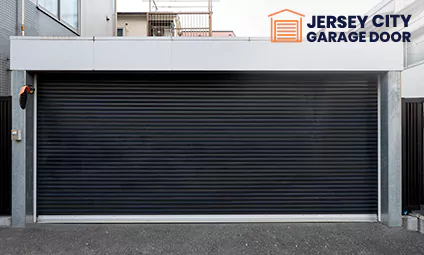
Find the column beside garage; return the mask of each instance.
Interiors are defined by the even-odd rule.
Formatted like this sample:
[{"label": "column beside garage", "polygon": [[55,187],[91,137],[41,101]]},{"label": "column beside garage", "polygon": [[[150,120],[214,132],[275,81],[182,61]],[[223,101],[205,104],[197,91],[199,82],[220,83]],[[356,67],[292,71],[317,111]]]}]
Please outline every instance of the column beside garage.
[{"label": "column beside garage", "polygon": [[[389,148],[393,148],[391,140],[396,139],[396,118],[392,116],[387,123],[379,111],[396,107],[396,100],[384,100],[378,93],[385,84],[393,89],[401,85],[394,79],[384,79],[385,75],[396,75],[402,68],[402,44],[273,44],[265,40],[237,39],[168,40],[158,39],[95,39],[80,38],[71,40],[57,39],[14,38],[12,42],[12,69],[37,73],[38,98],[37,121],[37,174],[35,220],[42,222],[227,222],[247,221],[268,222],[297,221],[370,221],[378,219],[366,215],[384,216],[379,211],[380,206],[392,216],[380,218],[389,226],[398,226],[396,191],[401,187],[394,176],[401,167],[396,165],[396,155],[380,147],[378,126],[381,126],[381,138],[385,140],[385,124],[391,139]],[[88,126],[75,126],[75,121],[96,127],[92,114],[102,119],[104,126],[93,136],[93,140],[103,140],[109,136],[121,137],[116,123],[104,122],[105,118],[122,118],[123,123],[134,123],[132,127],[126,124],[127,134],[136,136],[115,146],[110,139],[106,147],[98,146],[92,157],[79,154],[77,150],[90,152]],[[109,175],[110,164],[93,166],[95,162],[89,163],[97,155],[107,155],[107,150],[121,146],[129,148],[138,141],[142,144],[130,160],[135,168],[122,167],[126,172]],[[148,176],[161,185],[167,193],[163,206],[150,211],[139,209],[152,204],[153,197],[146,197],[148,183],[141,181]],[[41,60],[33,51],[31,58],[21,59],[23,51],[32,47],[54,50],[59,52]],[[315,163],[310,169],[295,163],[297,156],[290,154],[289,146],[301,146],[307,162]],[[339,193],[341,197],[329,199],[330,203],[320,202],[315,210],[308,206],[314,198],[311,187],[317,187],[321,198],[328,199]],[[188,195],[187,203],[166,214],[166,206]],[[209,186],[210,190],[193,192],[192,188],[199,184]],[[126,109],[116,103],[129,99],[134,106]],[[251,161],[257,156],[255,172],[245,170]],[[141,124],[131,118],[131,111],[150,124]],[[116,191],[107,199],[96,193],[95,188],[104,192]],[[149,57],[150,52],[156,52],[151,61],[139,62],[139,56]],[[220,168],[210,164],[211,157],[226,166]],[[290,138],[290,132],[301,132],[297,142]],[[134,163],[134,157],[143,153],[150,156]],[[121,185],[133,185],[133,192],[124,192]],[[209,203],[215,211],[198,212]],[[123,51],[135,47],[141,50],[130,55]],[[82,204],[75,193],[89,197]],[[233,142],[214,142],[217,136]],[[242,189],[253,197],[247,203]],[[380,161],[382,171],[392,171],[390,175],[379,174]],[[343,181],[351,184],[351,190],[343,189]],[[75,153],[66,159],[56,157],[67,153]],[[168,122],[164,124],[151,121],[158,118]],[[388,159],[387,164],[379,160],[379,155]],[[172,201],[174,191],[185,191],[177,194],[177,198]],[[390,189],[390,200],[382,194]],[[232,156],[233,160],[225,159],[225,152]],[[281,122],[289,118],[297,119],[297,123],[292,121]],[[247,188],[262,186],[262,191]],[[162,73],[159,78],[153,78],[155,72]],[[294,61],[276,61],[284,57]],[[59,119],[71,126],[61,126]],[[63,52],[63,46],[74,49]],[[196,150],[186,146],[190,141]],[[67,138],[71,132],[77,139]],[[228,196],[210,195],[219,192]],[[337,201],[346,207],[337,208]],[[232,122],[221,121],[228,116]],[[237,178],[243,180],[245,184],[237,183]],[[328,54],[326,61],[320,56]],[[75,148],[78,143],[86,147]],[[159,173],[150,169],[163,169]],[[198,52],[208,52],[206,57]],[[394,53],[387,57],[387,50]],[[387,61],[379,61],[383,55]],[[343,147],[342,139],[348,139]],[[129,152],[121,156],[129,158]],[[293,200],[293,208],[287,205]],[[104,89],[95,93],[97,87]],[[361,169],[368,161],[370,165]],[[66,171],[74,165],[74,170]],[[63,210],[67,207],[75,210]]]}]

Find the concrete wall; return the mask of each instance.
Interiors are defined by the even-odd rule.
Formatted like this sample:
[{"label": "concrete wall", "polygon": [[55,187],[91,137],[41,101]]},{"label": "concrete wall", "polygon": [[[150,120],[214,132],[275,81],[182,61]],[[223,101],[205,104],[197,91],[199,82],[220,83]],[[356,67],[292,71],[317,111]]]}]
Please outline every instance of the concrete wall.
[{"label": "concrete wall", "polygon": [[152,37],[68,38],[29,38],[13,37],[11,51],[11,69],[16,70],[28,70],[32,71],[51,70],[123,70],[210,70],[247,71],[251,70],[264,71],[278,70],[284,71],[401,71],[403,67],[403,43],[311,43],[307,42],[290,44],[270,43],[269,38],[186,38]]},{"label": "concrete wall", "polygon": [[[115,12],[115,0],[81,0],[81,36],[113,36],[115,31],[115,23],[116,19]],[[106,19],[109,18],[109,20]]]},{"label": "concrete wall", "polygon": [[124,30],[124,36],[147,36],[147,19],[146,15],[131,15],[125,14],[127,15],[118,15],[118,22],[117,28],[123,28]]},{"label": "concrete wall", "polygon": [[401,113],[401,89],[400,72],[389,72],[380,76],[380,107],[381,147],[381,184],[380,188],[381,194],[381,221],[391,227],[398,227],[402,225],[401,206],[402,208],[402,168],[401,164],[402,160]]},{"label": "concrete wall", "polygon": [[[20,35],[21,15],[21,1],[11,0],[1,1],[0,14],[0,96],[6,96],[10,95],[10,70],[9,72],[10,44],[9,37],[12,36]],[[77,35],[49,16],[37,9],[35,2],[35,0],[26,0],[25,5],[25,36],[75,36]]]},{"label": "concrete wall", "polygon": [[[37,9],[33,9],[37,16],[38,25],[38,29],[33,33],[37,35],[38,36],[76,36],[78,35],[57,21],[53,18],[40,11]],[[30,36],[32,34],[26,34],[26,36]]]}]

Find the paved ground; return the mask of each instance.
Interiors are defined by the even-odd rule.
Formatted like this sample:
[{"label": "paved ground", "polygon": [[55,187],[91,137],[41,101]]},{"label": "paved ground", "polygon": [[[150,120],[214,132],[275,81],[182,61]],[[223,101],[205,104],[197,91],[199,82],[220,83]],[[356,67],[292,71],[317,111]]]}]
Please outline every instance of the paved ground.
[{"label": "paved ground", "polygon": [[391,229],[377,223],[373,224],[362,224],[352,223],[350,224],[227,224],[223,225],[209,224],[192,224],[180,225],[176,224],[134,225],[34,225],[24,229],[0,229],[0,254],[101,254],[198,254],[227,254],[231,255],[244,254],[348,254],[424,254],[424,235],[399,228]]}]

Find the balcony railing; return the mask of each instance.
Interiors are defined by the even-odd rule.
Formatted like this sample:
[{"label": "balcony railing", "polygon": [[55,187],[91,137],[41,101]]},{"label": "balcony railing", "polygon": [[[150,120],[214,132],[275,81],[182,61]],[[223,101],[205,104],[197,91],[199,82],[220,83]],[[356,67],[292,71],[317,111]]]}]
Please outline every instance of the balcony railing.
[{"label": "balcony railing", "polygon": [[159,36],[182,37],[212,37],[212,12],[175,12],[177,13],[169,12],[152,12],[147,14],[147,36]]}]

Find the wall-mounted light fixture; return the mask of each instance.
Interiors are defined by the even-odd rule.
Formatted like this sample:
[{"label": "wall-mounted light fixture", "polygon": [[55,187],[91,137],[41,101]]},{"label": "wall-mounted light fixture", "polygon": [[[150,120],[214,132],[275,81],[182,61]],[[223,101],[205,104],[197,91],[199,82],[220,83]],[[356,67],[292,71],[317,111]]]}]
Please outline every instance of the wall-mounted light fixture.
[{"label": "wall-mounted light fixture", "polygon": [[21,87],[19,94],[19,102],[21,109],[25,109],[26,107],[28,97],[29,93],[31,95],[33,94],[35,90],[34,88],[30,86],[25,85]]}]

